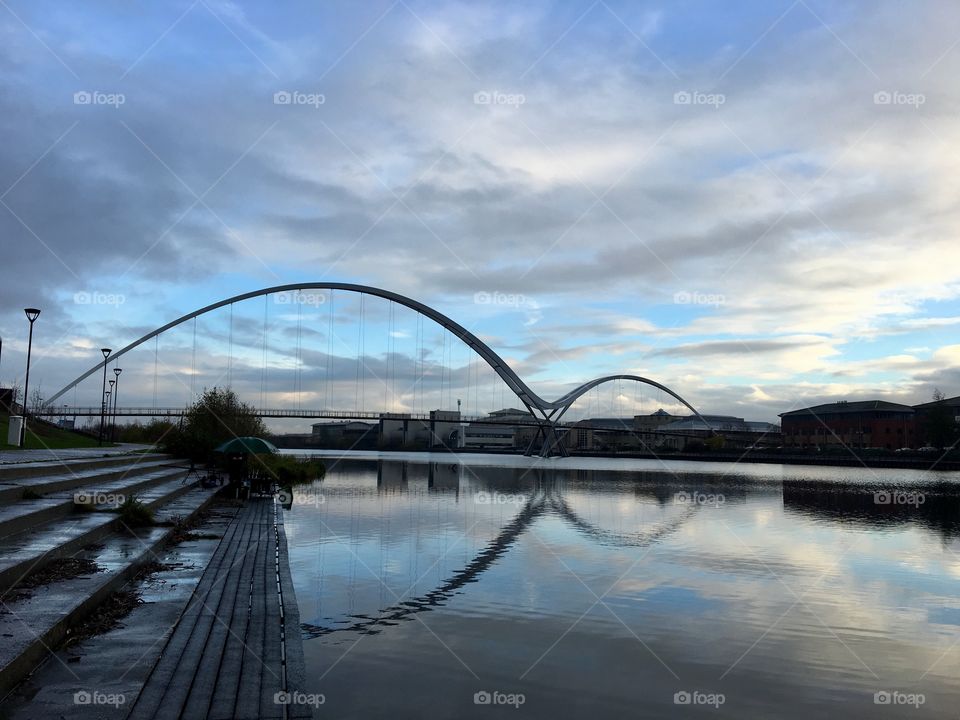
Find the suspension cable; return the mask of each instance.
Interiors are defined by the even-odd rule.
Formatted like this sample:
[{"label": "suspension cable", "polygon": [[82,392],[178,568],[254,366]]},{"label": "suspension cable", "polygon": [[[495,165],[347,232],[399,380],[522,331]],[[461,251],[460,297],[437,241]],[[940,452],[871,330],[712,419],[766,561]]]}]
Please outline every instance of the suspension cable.
[{"label": "suspension cable", "polygon": [[197,330],[197,318],[193,317],[193,335],[192,358],[191,365],[190,388],[190,396],[188,404],[192,404],[196,396],[195,389],[196,363]]},{"label": "suspension cable", "polygon": [[233,355],[233,318],[234,304],[230,302],[229,311],[229,331],[228,335],[229,339],[228,362],[228,387],[232,388]]},{"label": "suspension cable", "polygon": [[268,295],[264,295],[264,313],[262,343],[262,351],[263,361],[261,373],[260,402],[260,409],[265,408],[265,393],[267,376],[268,341],[267,337],[268,323]]},{"label": "suspension cable", "polygon": [[332,389],[330,384],[331,380],[330,375],[332,360],[333,328],[334,307],[335,299],[335,291],[331,290],[329,300],[327,346],[327,354],[325,366],[325,404],[327,409],[331,408],[332,398]]},{"label": "suspension cable", "polygon": [[361,411],[364,402],[361,397],[363,394],[363,381],[365,373],[361,375],[361,366],[364,348],[364,295],[360,294],[360,321],[358,329],[358,339],[357,346],[358,350],[356,371],[357,375],[355,390],[355,403],[357,411]]},{"label": "suspension cable", "polygon": [[302,311],[303,305],[300,301],[300,292],[298,289],[297,294],[297,308],[298,312],[297,323],[297,342],[295,363],[294,386],[296,405],[298,410],[302,408],[301,399],[301,360],[302,356],[301,345],[302,321]]},{"label": "suspension cable", "polygon": [[157,406],[158,390],[158,350],[159,334],[154,338],[155,342],[155,353],[154,372],[153,395],[153,407],[155,410]]}]

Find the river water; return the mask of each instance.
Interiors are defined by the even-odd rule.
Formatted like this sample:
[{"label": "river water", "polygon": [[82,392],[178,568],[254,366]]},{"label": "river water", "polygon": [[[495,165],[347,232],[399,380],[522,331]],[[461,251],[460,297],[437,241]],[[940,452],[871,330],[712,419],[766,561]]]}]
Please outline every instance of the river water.
[{"label": "river water", "polygon": [[329,464],[325,480],[296,488],[285,519],[307,662],[306,692],[323,695],[317,718],[612,718],[635,717],[795,718],[957,717],[960,682],[960,499],[954,493],[960,474],[896,470],[576,458],[546,460],[496,456],[353,453],[321,453]]}]

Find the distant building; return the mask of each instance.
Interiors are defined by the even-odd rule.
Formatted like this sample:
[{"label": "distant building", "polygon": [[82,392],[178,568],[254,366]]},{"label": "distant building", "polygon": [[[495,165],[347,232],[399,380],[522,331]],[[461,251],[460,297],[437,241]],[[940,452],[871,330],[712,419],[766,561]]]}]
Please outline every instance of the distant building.
[{"label": "distant building", "polygon": [[557,429],[561,438],[567,450],[593,450],[602,451],[620,448],[625,449],[640,445],[634,425],[634,418],[586,418]]},{"label": "distant building", "polygon": [[371,423],[359,421],[341,421],[337,422],[316,423],[311,426],[312,432],[308,440],[309,445],[330,448],[370,448],[376,446],[377,434],[377,426]]},{"label": "distant building", "polygon": [[645,449],[650,449],[654,448],[663,441],[663,436],[657,434],[657,430],[668,423],[677,420],[681,416],[674,416],[661,408],[656,411],[648,415],[638,415],[634,417],[634,427],[641,445]]},{"label": "distant building", "polygon": [[429,441],[429,424],[423,420],[415,419],[408,413],[382,413],[379,418],[378,437],[378,446],[382,448],[407,448],[413,446],[419,446],[426,447]]},{"label": "distant building", "polygon": [[714,435],[723,435],[725,447],[775,446],[781,443],[779,426],[765,422],[748,421],[738,417],[717,415],[689,416],[675,416],[660,409],[649,415],[639,415],[632,418],[588,418],[570,424],[560,429],[567,449],[585,451],[632,450],[643,452],[666,448],[678,450],[688,449],[692,443],[702,443]]},{"label": "distant building", "polygon": [[919,421],[937,407],[944,407],[948,408],[953,417],[954,422],[960,423],[960,396],[950,398],[946,398],[940,401],[933,401],[913,406],[918,421]]},{"label": "distant building", "polygon": [[536,429],[529,424],[535,419],[529,411],[513,408],[506,408],[490,412],[482,422],[472,422],[462,427],[462,447],[473,448],[504,449],[525,449]]},{"label": "distant building", "polygon": [[843,401],[809,407],[780,414],[783,442],[783,446],[805,448],[822,447],[879,448],[892,449],[917,447],[916,413],[913,407],[896,403],[878,400],[847,402]]},{"label": "distant building", "polygon": [[457,411],[432,410],[429,415],[429,420],[412,417],[410,413],[385,413],[380,416],[379,424],[378,447],[387,448],[425,449],[432,448],[455,448],[460,446],[459,433],[461,425],[461,414]]},{"label": "distant building", "polygon": [[[914,405],[917,439],[918,444],[924,446],[948,445],[956,441],[960,424],[960,396]],[[952,419],[953,428],[937,428],[938,425],[949,425]]]},{"label": "distant building", "polygon": [[472,423],[463,426],[463,443],[460,447],[475,448],[504,449],[513,449],[515,445],[515,427],[508,425],[491,425]]},{"label": "distant building", "polygon": [[430,412],[429,441],[430,448],[458,448],[460,441],[461,415],[459,411],[434,410]]},{"label": "distant building", "polygon": [[687,449],[691,442],[703,442],[716,435],[722,436],[724,447],[742,448],[779,445],[782,441],[780,426],[771,423],[759,421],[748,421],[743,418],[733,416],[705,414],[699,417],[691,416],[675,419],[658,427],[654,433],[662,439],[662,446],[669,447],[679,450]]}]

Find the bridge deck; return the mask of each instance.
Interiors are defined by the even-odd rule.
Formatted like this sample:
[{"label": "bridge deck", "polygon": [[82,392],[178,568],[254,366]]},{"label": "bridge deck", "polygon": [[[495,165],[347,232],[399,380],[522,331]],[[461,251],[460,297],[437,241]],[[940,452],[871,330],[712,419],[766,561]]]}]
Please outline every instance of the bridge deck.
[{"label": "bridge deck", "polygon": [[130,719],[203,718],[310,718],[309,708],[276,701],[281,692],[299,690],[303,665],[298,613],[290,576],[280,507],[270,499],[251,499],[227,528],[200,581],[128,715]]}]

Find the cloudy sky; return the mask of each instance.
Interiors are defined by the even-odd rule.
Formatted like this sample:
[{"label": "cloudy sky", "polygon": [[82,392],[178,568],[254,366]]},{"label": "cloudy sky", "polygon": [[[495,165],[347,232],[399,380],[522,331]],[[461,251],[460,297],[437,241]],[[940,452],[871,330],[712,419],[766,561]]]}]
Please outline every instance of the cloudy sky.
[{"label": "cloudy sky", "polygon": [[[957,150],[960,133],[960,6],[953,2],[783,0],[639,2],[286,2],[279,5],[225,0],[75,3],[3,0],[0,4],[0,328],[4,385],[23,375],[27,325],[21,308],[39,306],[31,380],[48,396],[98,361],[98,346],[120,347],[169,320],[231,295],[299,280],[357,282],[388,288],[432,305],[489,341],[538,392],[551,397],[599,374],[630,371],[667,383],[704,411],[772,420],[778,413],[822,400],[873,397],[921,403],[937,388],[960,395],[960,262]],[[130,402],[157,400],[170,405],[228,375],[254,401],[371,405],[355,397],[357,344],[363,340],[364,373],[388,382],[391,409],[447,405],[473,388],[476,410],[512,403],[495,389],[477,392],[486,371],[398,308],[320,295],[297,302],[261,302],[191,324],[126,364]],[[663,398],[620,387],[606,397],[607,411],[651,410]],[[420,393],[408,383],[425,369],[448,380]],[[76,402],[97,402],[94,382]]]}]

